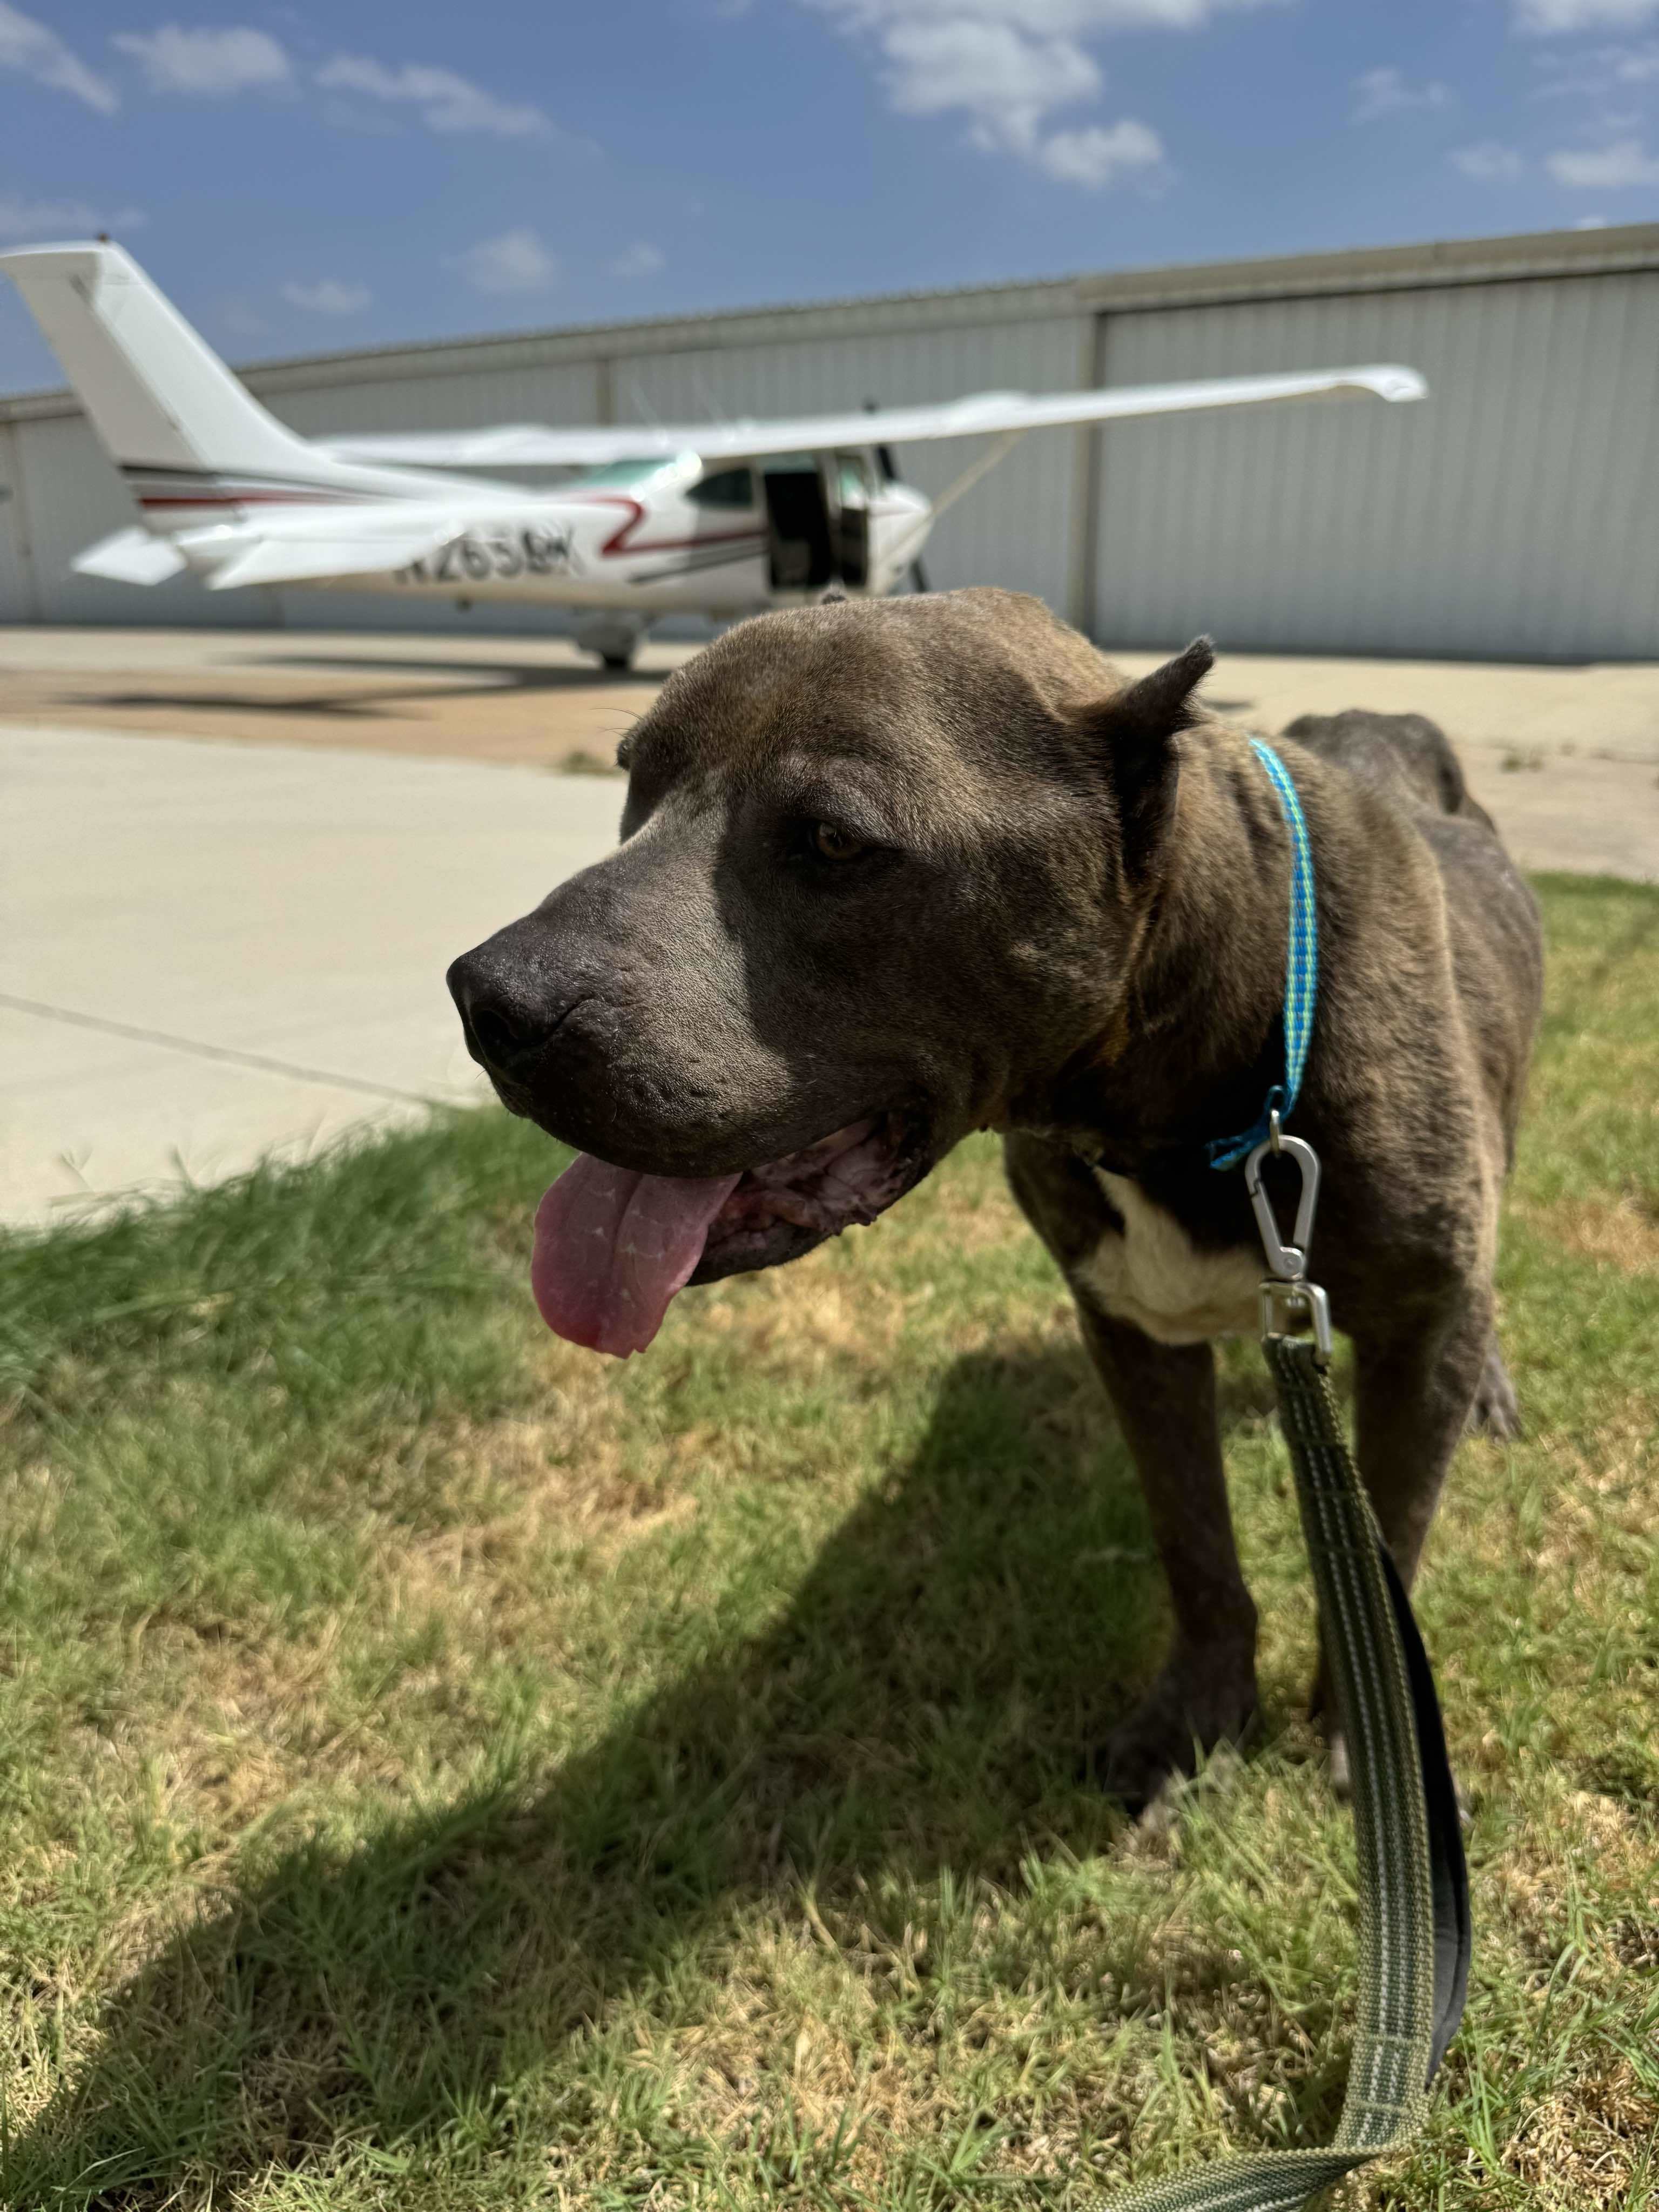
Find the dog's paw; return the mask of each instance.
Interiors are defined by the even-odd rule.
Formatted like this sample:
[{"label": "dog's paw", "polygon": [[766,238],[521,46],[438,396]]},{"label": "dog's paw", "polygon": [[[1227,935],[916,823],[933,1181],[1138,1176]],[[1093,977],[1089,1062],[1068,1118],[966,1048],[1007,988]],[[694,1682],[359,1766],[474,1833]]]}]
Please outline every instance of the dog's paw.
[{"label": "dog's paw", "polygon": [[1498,1441],[1513,1441],[1521,1436],[1522,1429],[1518,1398],[1495,1339],[1489,1346],[1467,1425],[1471,1434],[1488,1436]]},{"label": "dog's paw", "polygon": [[1085,1771],[1105,1793],[1120,1800],[1132,1814],[1140,1814],[1171,1778],[1190,1775],[1204,1756],[1224,1741],[1243,1747],[1255,1732],[1259,1711],[1254,1670],[1202,1673],[1193,1667],[1172,1665],[1164,1670],[1140,1705],[1086,1758]]}]

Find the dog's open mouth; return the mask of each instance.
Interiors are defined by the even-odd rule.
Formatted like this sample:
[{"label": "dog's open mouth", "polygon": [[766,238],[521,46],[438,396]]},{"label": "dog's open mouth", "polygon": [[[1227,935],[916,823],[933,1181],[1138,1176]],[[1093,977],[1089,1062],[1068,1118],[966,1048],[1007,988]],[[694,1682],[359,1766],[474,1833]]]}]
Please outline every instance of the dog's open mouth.
[{"label": "dog's open mouth", "polygon": [[918,1180],[929,1164],[919,1130],[897,1114],[865,1117],[798,1152],[738,1174],[707,1180],[652,1176],[623,1170],[587,1155],[580,1155],[546,1193],[537,1212],[532,1279],[539,1311],[555,1334],[589,1348],[624,1357],[651,1344],[676,1293],[684,1286],[792,1260],[848,1226],[872,1221]]}]

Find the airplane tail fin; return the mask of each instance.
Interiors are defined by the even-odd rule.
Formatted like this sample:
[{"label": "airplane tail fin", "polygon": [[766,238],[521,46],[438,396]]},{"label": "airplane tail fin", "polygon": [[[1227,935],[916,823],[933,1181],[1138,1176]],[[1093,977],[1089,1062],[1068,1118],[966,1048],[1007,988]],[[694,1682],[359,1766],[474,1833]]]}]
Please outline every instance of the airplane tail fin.
[{"label": "airplane tail fin", "polygon": [[23,249],[0,256],[0,269],[17,283],[86,410],[96,434],[155,526],[170,529],[192,512],[304,495],[303,486],[334,486],[351,473],[281,423],[258,403],[129,256],[117,246],[100,243]]}]

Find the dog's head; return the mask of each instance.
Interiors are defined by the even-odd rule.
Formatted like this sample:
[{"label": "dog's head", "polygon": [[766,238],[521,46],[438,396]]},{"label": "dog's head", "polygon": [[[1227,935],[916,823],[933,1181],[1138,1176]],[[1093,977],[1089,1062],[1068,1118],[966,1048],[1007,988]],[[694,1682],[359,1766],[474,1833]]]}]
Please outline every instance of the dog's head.
[{"label": "dog's head", "polygon": [[508,1106],[589,1155],[544,1202],[536,1274],[544,1310],[562,1332],[616,1350],[647,1343],[680,1284],[781,1262],[890,1205],[970,1128],[1013,1124],[1110,1022],[1125,963],[1153,888],[1177,772],[1174,735],[1193,720],[1188,696],[1211,663],[1205,642],[1130,688],[1115,682],[1089,646],[1031,600],[976,592],[887,602],[850,602],[766,616],[733,629],[675,674],[622,748],[629,779],[619,849],[454,964],[449,979],[471,1048]]}]

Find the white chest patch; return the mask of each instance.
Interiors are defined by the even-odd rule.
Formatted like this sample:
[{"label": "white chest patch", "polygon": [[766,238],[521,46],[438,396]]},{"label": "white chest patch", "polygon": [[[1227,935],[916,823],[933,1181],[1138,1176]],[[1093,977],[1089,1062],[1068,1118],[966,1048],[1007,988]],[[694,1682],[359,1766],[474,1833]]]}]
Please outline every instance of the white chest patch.
[{"label": "white chest patch", "polygon": [[1137,1182],[1096,1168],[1100,1185],[1124,1223],[1122,1234],[1108,1230],[1091,1255],[1074,1271],[1080,1287],[1107,1312],[1137,1327],[1159,1342],[1184,1346],[1256,1326],[1258,1291],[1264,1271],[1262,1260],[1246,1250],[1210,1253],[1199,1250],[1174,1217],[1149,1200]]}]

